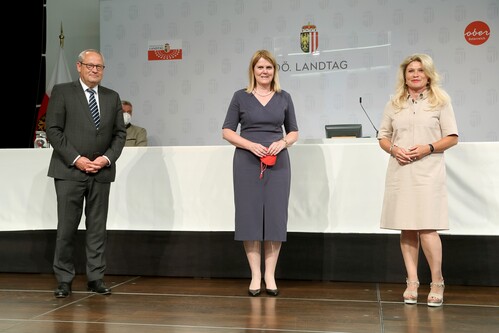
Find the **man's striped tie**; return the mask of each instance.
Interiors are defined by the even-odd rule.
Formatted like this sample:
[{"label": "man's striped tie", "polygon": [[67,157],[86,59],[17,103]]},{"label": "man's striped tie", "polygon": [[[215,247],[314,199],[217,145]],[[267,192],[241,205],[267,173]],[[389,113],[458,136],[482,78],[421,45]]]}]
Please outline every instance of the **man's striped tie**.
[{"label": "man's striped tie", "polygon": [[92,89],[88,88],[87,90],[90,94],[89,101],[89,106],[92,118],[93,118],[96,128],[99,129],[100,121],[100,117],[97,103],[94,94],[95,96],[95,91]]}]

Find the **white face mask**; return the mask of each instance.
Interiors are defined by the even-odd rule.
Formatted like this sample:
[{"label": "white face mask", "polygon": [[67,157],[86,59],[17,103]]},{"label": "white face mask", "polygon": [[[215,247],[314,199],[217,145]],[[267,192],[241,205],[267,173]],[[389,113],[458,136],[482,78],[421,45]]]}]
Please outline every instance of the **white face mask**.
[{"label": "white face mask", "polygon": [[123,114],[125,126],[128,126],[126,125],[130,124],[132,116],[128,113],[124,112]]}]

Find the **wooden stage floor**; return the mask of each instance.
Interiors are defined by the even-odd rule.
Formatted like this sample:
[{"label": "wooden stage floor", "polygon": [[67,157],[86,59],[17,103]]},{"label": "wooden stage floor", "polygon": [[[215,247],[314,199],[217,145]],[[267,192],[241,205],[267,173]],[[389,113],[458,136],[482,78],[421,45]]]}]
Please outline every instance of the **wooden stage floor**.
[{"label": "wooden stage floor", "polygon": [[78,275],[73,284],[73,295],[64,299],[57,299],[52,295],[56,284],[53,274],[24,274],[0,273],[0,332],[15,333],[160,333],[239,333],[243,332],[298,333],[346,332],[351,333],[392,333],[499,332],[499,287],[446,285],[444,306],[437,308],[428,308],[425,302],[430,286],[422,285],[419,289],[419,303],[415,305],[404,305],[401,296],[405,288],[405,284],[281,280],[277,281],[281,295],[274,297],[263,294],[257,297],[250,297],[247,293],[249,279],[208,279],[134,276],[106,276],[105,281],[112,290],[112,296],[102,296],[87,292],[85,276]]}]

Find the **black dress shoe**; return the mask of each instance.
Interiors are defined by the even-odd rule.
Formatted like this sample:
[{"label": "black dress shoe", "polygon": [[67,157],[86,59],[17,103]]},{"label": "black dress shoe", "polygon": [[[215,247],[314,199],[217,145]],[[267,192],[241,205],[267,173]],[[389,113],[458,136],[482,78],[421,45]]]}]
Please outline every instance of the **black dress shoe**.
[{"label": "black dress shoe", "polygon": [[279,292],[279,290],[277,289],[266,289],[266,293],[271,296],[278,296]]},{"label": "black dress shoe", "polygon": [[66,282],[60,282],[56,290],[54,292],[54,296],[57,298],[63,298],[68,297],[71,293],[71,284]]},{"label": "black dress shoe", "polygon": [[89,291],[95,292],[102,295],[110,295],[111,293],[111,289],[107,287],[106,286],[101,278],[100,280],[96,280],[88,282],[87,286]]},{"label": "black dress shoe", "polygon": [[248,294],[253,297],[259,296],[261,293],[261,289],[255,289],[257,290],[252,289],[248,289]]}]

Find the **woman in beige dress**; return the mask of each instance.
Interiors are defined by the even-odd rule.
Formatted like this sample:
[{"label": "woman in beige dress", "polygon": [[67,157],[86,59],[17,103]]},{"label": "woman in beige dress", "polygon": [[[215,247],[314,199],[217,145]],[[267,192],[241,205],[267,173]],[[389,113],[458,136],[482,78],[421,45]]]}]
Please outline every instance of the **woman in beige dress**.
[{"label": "woman in beige dress", "polygon": [[444,151],[458,143],[458,134],[456,122],[449,95],[439,86],[439,76],[434,67],[432,58],[425,54],[415,54],[404,59],[399,68],[396,91],[391,99],[386,105],[378,137],[380,147],[391,155],[386,172],[385,191],[381,220],[381,228],[396,230],[401,230],[400,242],[401,250],[407,274],[407,287],[403,295],[405,304],[417,304],[419,281],[418,274],[418,257],[421,246],[431,272],[431,289],[427,299],[427,306],[439,306],[443,305],[444,280],[442,272],[442,246],[440,237],[437,230],[449,230]]}]

